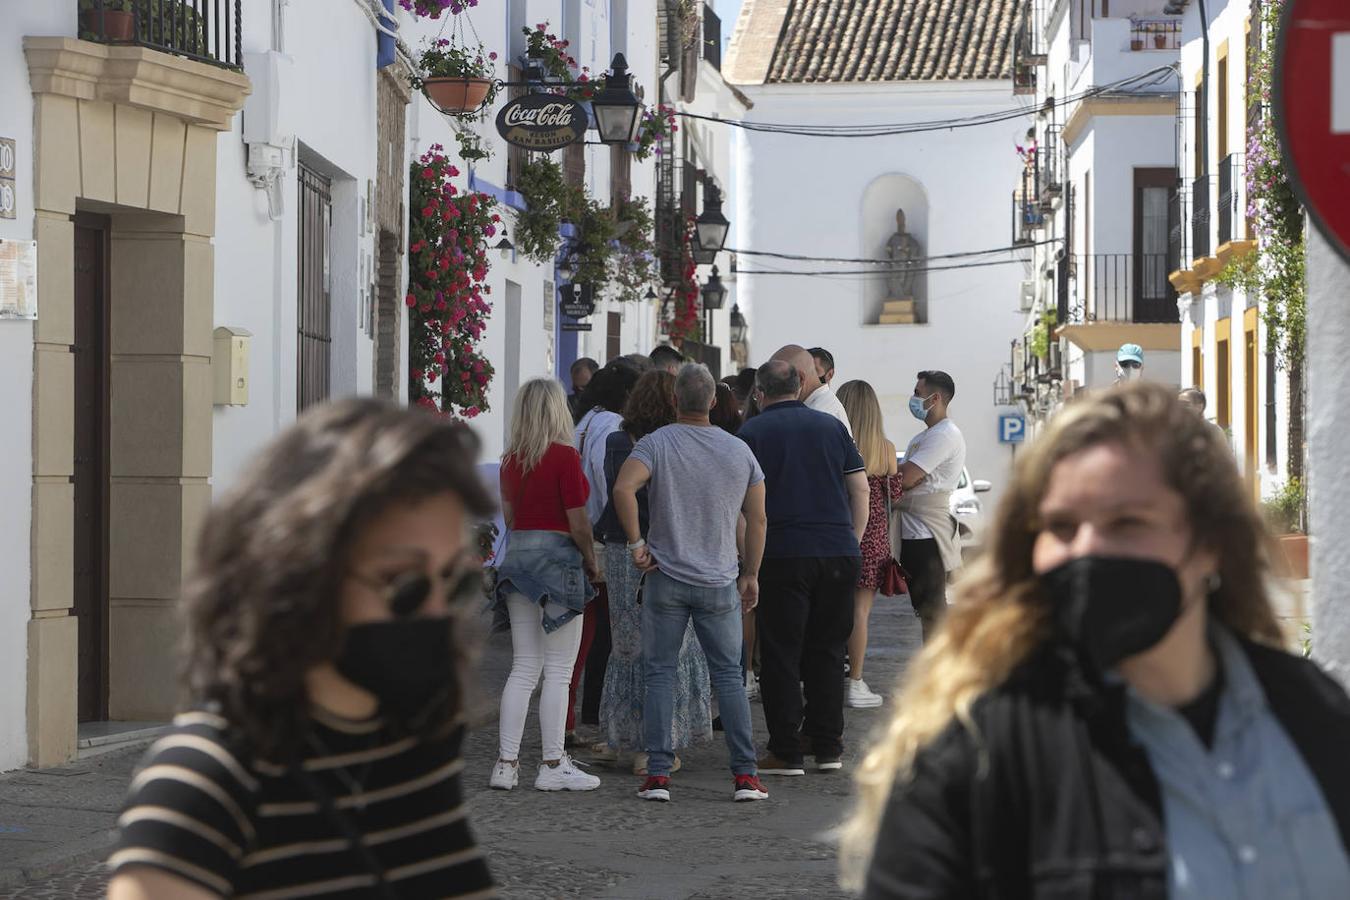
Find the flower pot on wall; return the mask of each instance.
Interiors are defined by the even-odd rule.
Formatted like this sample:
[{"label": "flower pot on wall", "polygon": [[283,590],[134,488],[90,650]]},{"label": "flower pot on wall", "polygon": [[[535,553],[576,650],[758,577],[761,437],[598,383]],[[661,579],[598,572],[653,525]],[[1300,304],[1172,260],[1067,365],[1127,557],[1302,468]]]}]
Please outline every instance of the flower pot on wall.
[{"label": "flower pot on wall", "polygon": [[1143,49],[1144,43],[1141,38],[1133,38],[1130,43],[1130,47],[1132,51],[1140,51]]},{"label": "flower pot on wall", "polygon": [[1167,34],[1163,33],[1158,33],[1154,35],[1154,45],[1156,49],[1167,49]]},{"label": "flower pot on wall", "polygon": [[1288,578],[1301,580],[1309,578],[1309,548],[1307,535],[1301,534],[1285,534],[1278,537],[1279,546],[1281,551],[1281,559],[1277,561],[1278,574]]},{"label": "flower pot on wall", "polygon": [[488,79],[468,78],[434,77],[423,80],[425,94],[440,111],[447,114],[471,113],[479,109],[483,103],[491,87],[491,83]]},{"label": "flower pot on wall", "polygon": [[81,11],[81,23],[84,29],[109,41],[132,41],[135,36],[135,14],[129,11],[99,10],[98,9]]}]

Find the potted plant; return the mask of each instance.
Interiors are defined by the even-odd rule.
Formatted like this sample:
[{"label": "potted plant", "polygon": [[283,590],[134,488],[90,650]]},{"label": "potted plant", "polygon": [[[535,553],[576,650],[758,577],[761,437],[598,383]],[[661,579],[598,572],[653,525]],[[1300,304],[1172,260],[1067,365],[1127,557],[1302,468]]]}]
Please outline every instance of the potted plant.
[{"label": "potted plant", "polygon": [[1154,43],[1155,49],[1167,49],[1168,33],[1160,27],[1154,34]]},{"label": "potted plant", "polygon": [[1144,46],[1144,41],[1142,36],[1134,36],[1131,40],[1130,45],[1131,51],[1137,52],[1142,50]]},{"label": "potted plant", "polygon": [[1302,483],[1296,478],[1290,478],[1281,490],[1263,504],[1265,516],[1270,527],[1276,533],[1280,556],[1274,561],[1276,570],[1283,576],[1295,579],[1305,579],[1309,577],[1308,537],[1303,526],[1304,494]]},{"label": "potted plant", "polygon": [[557,85],[557,92],[581,102],[589,101],[594,98],[595,90],[589,67],[578,68],[578,62],[569,52],[570,42],[559,38],[548,31],[549,24],[545,22],[536,25],[534,29],[523,28],[522,32],[526,38],[526,69],[529,76],[537,78],[547,84]]},{"label": "potted plant", "polygon": [[662,103],[655,110],[649,109],[645,110],[639,128],[638,141],[628,147],[639,161],[644,161],[660,151],[659,145],[662,139],[679,131],[674,108]]},{"label": "potted plant", "polygon": [[399,0],[399,6],[416,16],[434,19],[439,19],[444,12],[448,11],[453,15],[459,15],[469,8],[476,7],[478,0]]},{"label": "potted plant", "polygon": [[560,166],[545,156],[522,164],[515,180],[515,188],[523,197],[528,208],[517,214],[516,245],[522,255],[538,263],[547,263],[554,259],[560,242],[559,227],[564,217],[570,214],[570,193],[572,189],[567,185]]},{"label": "potted plant", "polygon": [[648,201],[644,198],[621,200],[615,211],[617,222],[615,230],[617,249],[614,261],[613,280],[617,288],[617,300],[640,302],[656,280],[656,254],[654,242],[654,222]]},{"label": "potted plant", "polygon": [[475,114],[490,102],[496,90],[492,75],[497,53],[487,53],[480,43],[476,48],[456,45],[445,37],[425,43],[416,60],[417,68],[412,78],[413,87],[423,92],[437,109],[447,115]]},{"label": "potted plant", "polygon": [[79,0],[81,26],[86,32],[103,40],[114,41],[132,41],[135,37],[135,12],[136,0]]}]

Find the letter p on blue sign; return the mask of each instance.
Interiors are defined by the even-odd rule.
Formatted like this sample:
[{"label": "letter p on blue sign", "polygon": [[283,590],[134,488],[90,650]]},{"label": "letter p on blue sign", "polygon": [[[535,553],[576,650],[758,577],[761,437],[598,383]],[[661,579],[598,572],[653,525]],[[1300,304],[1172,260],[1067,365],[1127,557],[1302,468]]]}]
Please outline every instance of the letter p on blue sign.
[{"label": "letter p on blue sign", "polygon": [[1002,444],[1015,444],[1022,443],[1025,438],[1025,417],[1020,414],[1007,414],[999,416],[999,439]]}]

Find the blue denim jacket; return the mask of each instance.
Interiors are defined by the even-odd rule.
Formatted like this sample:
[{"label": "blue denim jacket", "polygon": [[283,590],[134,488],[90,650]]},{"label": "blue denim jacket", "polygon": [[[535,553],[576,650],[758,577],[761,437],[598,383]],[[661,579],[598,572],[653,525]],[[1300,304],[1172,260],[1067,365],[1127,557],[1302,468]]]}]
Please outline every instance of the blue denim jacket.
[{"label": "blue denim jacket", "polygon": [[552,633],[583,612],[585,606],[597,593],[586,577],[581,553],[569,535],[550,531],[512,531],[503,561],[498,568],[496,584],[490,607],[494,612],[494,631],[503,623],[506,610],[506,598],[513,594],[523,595],[541,606],[542,626],[546,633]]}]

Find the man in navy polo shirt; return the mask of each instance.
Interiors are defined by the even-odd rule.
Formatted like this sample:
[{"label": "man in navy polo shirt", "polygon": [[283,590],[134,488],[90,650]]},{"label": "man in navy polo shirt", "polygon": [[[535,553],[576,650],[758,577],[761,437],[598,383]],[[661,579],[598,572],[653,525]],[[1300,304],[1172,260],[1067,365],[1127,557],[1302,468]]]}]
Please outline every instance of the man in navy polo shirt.
[{"label": "man in navy polo shirt", "polygon": [[756,613],[762,665],[760,687],[769,733],[768,754],[759,760],[760,775],[804,775],[801,734],[808,739],[819,771],[842,769],[844,683],[840,677],[853,621],[854,591],[861,564],[859,542],[867,524],[869,492],[862,458],[843,423],[825,413],[814,411],[798,400],[802,376],[790,362],[776,359],[757,370],[756,391],[763,412],[743,425],[739,434],[754,453],[765,475],[768,528],[760,580],[762,600]]}]

